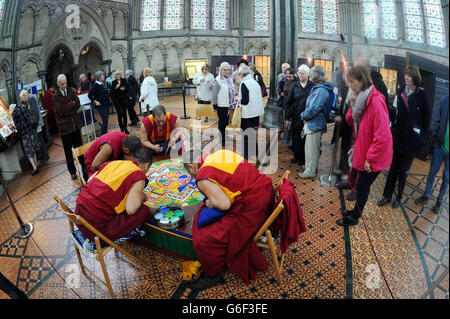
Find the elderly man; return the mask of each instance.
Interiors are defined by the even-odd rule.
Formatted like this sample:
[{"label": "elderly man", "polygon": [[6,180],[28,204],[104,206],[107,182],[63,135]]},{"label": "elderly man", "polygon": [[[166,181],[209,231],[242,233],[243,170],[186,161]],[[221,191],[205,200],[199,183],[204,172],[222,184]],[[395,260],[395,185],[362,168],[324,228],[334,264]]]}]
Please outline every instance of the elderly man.
[{"label": "elderly man", "polygon": [[163,105],[157,105],[152,109],[152,114],[146,117],[142,120],[141,137],[143,147],[151,151],[152,155],[168,153],[166,152],[177,143],[176,136],[171,136],[174,130],[181,127],[181,125],[176,116],[166,111]]},{"label": "elderly man", "polygon": [[125,73],[127,84],[127,88],[128,102],[129,102],[127,106],[128,114],[131,122],[130,126],[135,126],[139,123],[139,119],[134,109],[136,104],[138,91],[139,91],[139,86],[137,82],[137,81],[133,75],[133,71],[128,69]]},{"label": "elderly man", "polygon": [[42,129],[43,129],[44,123],[39,107],[33,95],[30,96],[26,90],[22,90],[20,94],[20,99],[23,103],[27,104],[30,110],[38,120],[38,124],[36,132],[40,142],[40,152],[41,156],[39,159],[44,162],[48,160],[49,157]]},{"label": "elderly man", "polygon": [[333,87],[331,83],[325,81],[325,72],[323,68],[319,66],[316,66],[311,69],[310,78],[315,85],[311,90],[306,102],[306,109],[300,115],[305,124],[303,130],[303,134],[306,136],[305,141],[305,167],[304,172],[298,174],[299,177],[305,179],[315,177],[319,162],[322,134],[327,131],[325,112],[328,103],[330,92],[333,92]]},{"label": "elderly man", "polygon": [[79,78],[80,80],[81,85],[80,86],[80,91],[85,93],[90,91],[92,87],[92,82],[88,80],[85,74],[81,74]]},{"label": "elderly man", "polygon": [[[63,146],[68,170],[71,175],[72,181],[77,179],[76,169],[72,153],[72,149],[82,145],[82,140],[80,131],[82,126],[82,124],[78,116],[77,112],[80,107],[80,101],[74,89],[67,86],[67,80],[66,75],[62,74],[57,77],[57,84],[58,88],[53,96],[53,101],[56,121]],[[82,164],[84,167],[84,163],[82,160]]]},{"label": "elderly man", "polygon": [[281,67],[281,71],[283,71],[279,74],[278,74],[276,83],[277,91],[278,94],[277,99],[279,99],[281,95],[285,78],[285,73],[288,68],[290,68],[290,65],[287,63],[283,63]]}]

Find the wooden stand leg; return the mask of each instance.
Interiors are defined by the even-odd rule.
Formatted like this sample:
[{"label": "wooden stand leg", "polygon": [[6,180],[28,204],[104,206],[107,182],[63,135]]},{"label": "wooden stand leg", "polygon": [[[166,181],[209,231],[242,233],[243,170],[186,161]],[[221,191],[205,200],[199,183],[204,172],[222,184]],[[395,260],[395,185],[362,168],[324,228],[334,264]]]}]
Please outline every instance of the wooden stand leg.
[{"label": "wooden stand leg", "polygon": [[107,272],[103,254],[102,254],[100,242],[99,238],[96,235],[95,240],[96,245],[97,249],[97,252],[99,256],[99,260],[101,264],[102,269],[106,283],[108,289],[110,293],[112,298],[115,299],[115,297],[110,281],[109,276]]},{"label": "wooden stand leg", "polygon": [[269,229],[266,230],[266,234],[268,241],[268,242],[272,256],[272,257],[274,264],[277,277],[278,280],[280,284],[282,283],[282,279],[281,272],[277,257],[275,244],[274,243],[273,238]]}]

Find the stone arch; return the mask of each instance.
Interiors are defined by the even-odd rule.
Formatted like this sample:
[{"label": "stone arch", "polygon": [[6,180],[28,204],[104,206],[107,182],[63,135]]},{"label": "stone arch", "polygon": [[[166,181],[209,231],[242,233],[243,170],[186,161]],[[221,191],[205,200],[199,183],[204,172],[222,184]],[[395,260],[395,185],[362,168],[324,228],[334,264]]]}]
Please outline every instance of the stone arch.
[{"label": "stone arch", "polygon": [[[107,28],[102,19],[91,5],[85,4],[79,4],[80,10],[80,14],[91,19],[93,23],[97,26],[101,34],[101,39],[91,37],[84,42],[93,41],[101,48],[104,61],[111,59],[111,36]],[[47,33],[42,40],[43,45],[42,46],[43,53],[49,53],[46,48],[53,47],[54,43],[49,43],[51,37],[53,32],[51,31],[63,26],[67,15],[63,14],[52,21]],[[78,44],[74,43],[65,39],[58,39],[55,43],[64,43],[68,47],[76,60],[73,62],[78,63]],[[65,13],[65,4],[61,1],[60,3],[52,4],[53,8],[60,6]],[[43,54],[47,59],[49,55]]]},{"label": "stone arch", "polygon": [[149,56],[150,54],[150,48],[146,45],[142,43],[140,44],[133,49],[133,52],[137,53],[136,54],[136,56],[139,51],[143,50],[146,56]]},{"label": "stone arch", "polygon": [[27,62],[32,62],[36,64],[38,68],[38,70],[42,70],[41,59],[40,55],[36,53],[29,53],[23,57],[18,63],[18,66],[19,70],[22,69]]},{"label": "stone arch", "polygon": [[167,52],[170,48],[174,48],[177,52],[178,56],[181,55],[181,51],[182,51],[181,47],[177,42],[173,41],[172,41],[167,44],[162,52],[164,53],[162,54],[167,54]]}]

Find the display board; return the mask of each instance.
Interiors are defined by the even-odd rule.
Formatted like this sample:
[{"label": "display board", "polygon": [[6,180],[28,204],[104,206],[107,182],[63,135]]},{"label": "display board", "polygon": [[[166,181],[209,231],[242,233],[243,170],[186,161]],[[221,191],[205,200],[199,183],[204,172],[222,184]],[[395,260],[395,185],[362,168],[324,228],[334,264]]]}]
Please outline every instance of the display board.
[{"label": "display board", "polygon": [[12,116],[9,111],[9,106],[5,99],[0,94],[0,135],[5,141],[8,136],[9,136],[15,132],[16,132],[16,130]]}]

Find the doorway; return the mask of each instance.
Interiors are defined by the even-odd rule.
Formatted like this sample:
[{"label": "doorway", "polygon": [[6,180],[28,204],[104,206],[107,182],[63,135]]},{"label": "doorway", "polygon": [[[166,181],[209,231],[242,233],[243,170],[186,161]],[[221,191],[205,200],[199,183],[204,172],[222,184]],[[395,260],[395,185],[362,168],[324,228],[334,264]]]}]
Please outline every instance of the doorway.
[{"label": "doorway", "polygon": [[102,62],[103,60],[101,51],[98,46],[92,43],[87,43],[89,44],[85,45],[80,53],[79,62],[78,73],[77,77],[82,74],[94,74],[94,76],[97,71],[101,71],[105,72],[102,67]]},{"label": "doorway", "polygon": [[62,45],[60,45],[53,50],[48,61],[47,65],[46,84],[49,89],[52,85],[56,85],[56,81],[59,74],[65,74],[67,79],[67,85],[72,88],[74,84],[74,80],[72,72],[72,67],[74,63],[72,54],[68,48]]}]

